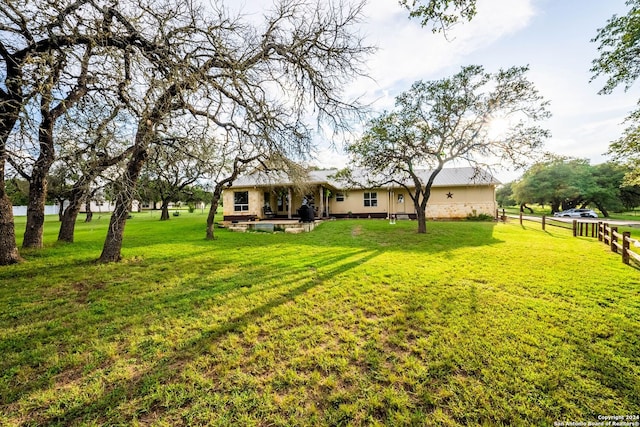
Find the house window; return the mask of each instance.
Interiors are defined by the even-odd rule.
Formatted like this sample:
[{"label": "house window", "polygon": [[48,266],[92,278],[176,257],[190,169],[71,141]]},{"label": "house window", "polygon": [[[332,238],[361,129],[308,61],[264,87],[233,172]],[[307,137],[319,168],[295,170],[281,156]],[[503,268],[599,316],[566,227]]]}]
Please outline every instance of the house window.
[{"label": "house window", "polygon": [[336,193],[336,202],[343,202],[345,199],[344,193]]},{"label": "house window", "polygon": [[248,211],[249,209],[249,200],[248,191],[242,191],[240,192],[234,192],[234,211]]},{"label": "house window", "polygon": [[373,207],[377,206],[377,193],[375,192],[365,192],[364,195],[364,206],[367,207]]}]

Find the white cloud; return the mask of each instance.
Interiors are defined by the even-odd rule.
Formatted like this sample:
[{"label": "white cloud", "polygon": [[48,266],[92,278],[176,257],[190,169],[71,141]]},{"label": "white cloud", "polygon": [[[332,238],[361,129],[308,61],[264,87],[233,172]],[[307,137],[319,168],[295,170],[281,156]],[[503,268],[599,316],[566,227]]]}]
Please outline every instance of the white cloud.
[{"label": "white cloud", "polygon": [[487,47],[497,40],[520,30],[531,20],[535,12],[530,0],[478,0],[478,15],[470,22],[460,23],[447,33],[447,38],[442,34],[434,34],[429,30],[420,26],[419,21],[408,19],[408,12],[389,0],[372,0],[365,10],[370,20],[362,26],[368,42],[378,46],[379,50],[369,61],[371,76],[376,82],[373,88],[370,80],[362,80],[350,88],[350,93],[357,94],[366,93],[369,100],[380,104],[382,108],[388,108],[393,102],[394,97],[408,88],[415,80],[439,78],[444,71],[460,62],[465,55],[476,50]]},{"label": "white cloud", "polygon": [[341,169],[347,166],[348,160],[345,153],[342,151],[341,147],[330,147],[325,144],[322,144],[317,151],[316,156],[317,160],[311,163],[323,168],[336,168]]},{"label": "white cloud", "polygon": [[[369,0],[364,10],[366,17],[361,29],[368,45],[378,45],[378,51],[367,60],[371,79],[358,79],[346,88],[346,99],[361,98],[377,111],[392,108],[396,96],[409,88],[414,81],[439,79],[456,73],[462,65],[475,64],[484,65],[488,71],[496,71],[498,67],[530,64],[529,77],[545,98],[551,101],[550,109],[553,116],[544,126],[551,130],[553,136],[546,144],[547,150],[564,155],[589,158],[594,165],[607,159],[603,156],[610,142],[619,137],[625,126],[621,124],[628,112],[636,107],[637,93],[617,93],[607,96],[596,95],[604,79],[589,84],[591,61],[597,57],[596,45],[589,41],[612,14],[624,14],[628,9],[624,0],[584,0],[576,3],[551,0],[478,0],[478,12],[471,22],[459,23],[448,35],[449,42],[442,34],[433,34],[416,20],[409,20],[407,11],[401,8],[396,0]],[[347,157],[326,144],[319,143],[316,152],[318,165],[343,167]],[[271,0],[240,0],[233,8],[240,4],[259,21],[263,10],[272,4]],[[498,177],[505,182],[517,177],[512,171]]]}]

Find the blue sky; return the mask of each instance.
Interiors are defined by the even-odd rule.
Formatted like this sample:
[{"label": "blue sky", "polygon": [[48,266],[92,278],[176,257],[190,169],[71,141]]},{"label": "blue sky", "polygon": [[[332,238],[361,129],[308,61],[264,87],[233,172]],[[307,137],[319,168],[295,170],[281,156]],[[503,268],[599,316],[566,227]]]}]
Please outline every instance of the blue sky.
[{"label": "blue sky", "polygon": [[[623,0],[478,0],[478,14],[471,22],[458,25],[448,33],[448,41],[440,34],[433,34],[417,22],[407,19],[407,12],[400,7],[396,0],[370,0],[365,8],[366,19],[362,26],[368,44],[376,45],[380,49],[368,60],[369,73],[373,80],[363,79],[352,84],[347,91],[348,96],[360,96],[377,111],[392,108],[395,96],[408,89],[414,81],[439,79],[454,74],[464,65],[475,64],[483,65],[489,71],[528,64],[530,68],[529,76],[543,96],[551,102],[550,109],[554,117],[542,125],[551,130],[552,136],[547,142],[544,150],[559,154],[590,159],[592,164],[604,163],[609,143],[620,135],[624,127],[622,123],[628,112],[633,109],[639,97],[632,88],[627,94],[621,88],[611,95],[597,95],[604,82],[603,78],[590,83],[591,61],[597,57],[597,45],[590,41],[613,14],[625,14],[627,10]],[[345,155],[322,145],[318,151],[315,165],[345,167]],[[495,170],[500,181],[506,182],[517,178],[523,171]],[[246,0],[245,7],[255,12],[265,3],[259,0]]]},{"label": "blue sky", "polygon": [[[544,96],[551,101],[550,109],[554,116],[545,125],[551,130],[552,138],[546,143],[546,149],[555,153],[578,157],[589,158],[593,164],[601,163],[609,159],[604,155],[610,142],[620,135],[624,127],[622,123],[628,112],[634,108],[639,96],[633,89],[626,93],[620,88],[611,95],[597,95],[606,80],[601,78],[589,83],[591,62],[597,57],[597,44],[590,41],[613,14],[625,14],[627,10],[622,0],[582,0],[542,0],[532,2],[534,14],[525,27],[469,55],[466,59],[472,63],[482,63],[491,68],[500,66],[529,64],[531,78]],[[510,180],[519,174],[503,172],[504,180]]]}]

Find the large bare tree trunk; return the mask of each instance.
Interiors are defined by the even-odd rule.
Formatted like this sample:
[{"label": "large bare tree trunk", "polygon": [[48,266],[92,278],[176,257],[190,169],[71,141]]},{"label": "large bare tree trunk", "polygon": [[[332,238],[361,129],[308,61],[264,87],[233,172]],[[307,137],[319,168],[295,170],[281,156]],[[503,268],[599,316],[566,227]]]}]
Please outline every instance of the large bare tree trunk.
[{"label": "large bare tree trunk", "polygon": [[424,234],[427,232],[426,221],[426,212],[423,210],[417,209],[416,214],[417,214],[418,228],[417,232],[420,234]]},{"label": "large bare tree trunk", "polygon": [[51,162],[47,159],[45,153],[45,157],[41,156],[33,170],[31,178],[29,182],[29,200],[27,208],[27,220],[22,247],[26,248],[41,248],[43,245],[43,235],[45,215],[44,213],[45,207],[47,188],[47,175]]},{"label": "large bare tree trunk", "polygon": [[206,238],[208,240],[215,240],[214,231],[214,225],[215,217],[219,203],[219,196],[217,197],[213,196],[207,219]]},{"label": "large bare tree trunk", "polygon": [[74,241],[74,234],[76,221],[80,210],[81,202],[77,202],[69,205],[65,210],[63,214],[60,228],[58,236],[58,241],[63,241],[71,243]]},{"label": "large bare tree trunk", "polygon": [[[15,236],[15,229],[11,202],[4,191],[4,182],[0,189],[0,265],[7,265],[17,263],[22,261],[18,251]],[[0,175],[0,181],[4,181],[3,175]]]},{"label": "large bare tree trunk", "polygon": [[165,221],[170,219],[169,210],[169,200],[163,200],[162,202],[161,211],[161,215],[160,219],[161,221]]},{"label": "large bare tree trunk", "polygon": [[257,159],[260,156],[258,156],[247,159],[242,159],[236,158],[234,161],[233,170],[230,176],[222,180],[215,185],[207,220],[206,237],[207,240],[215,240],[214,231],[214,224],[215,218],[224,187],[231,185],[241,171],[240,166],[251,162]]},{"label": "large bare tree trunk", "polygon": [[[119,192],[116,198],[116,202],[114,211],[111,217],[107,235],[99,261],[104,263],[113,262],[118,262],[121,258],[121,251],[124,232],[129,211],[133,201],[133,196],[136,184],[142,168],[148,156],[147,143],[137,143],[131,157],[127,165],[122,184],[122,188]],[[147,134],[148,128],[138,132],[137,140],[145,140],[149,137]]]},{"label": "large bare tree trunk", "polygon": [[427,182],[424,186],[416,173],[412,173],[412,177],[415,187],[415,192],[413,195],[410,191],[410,196],[414,204],[414,208],[416,212],[418,227],[417,233],[426,235],[427,229],[426,222],[427,224],[426,211],[428,202],[430,198],[432,185],[436,177],[442,169],[443,165],[441,161],[438,167],[431,174]]},{"label": "large bare tree trunk", "polygon": [[[22,247],[39,248],[43,247],[44,212],[47,193],[47,176],[55,158],[55,148],[53,132],[56,120],[64,114],[86,94],[88,90],[86,84],[87,70],[91,49],[87,48],[81,66],[81,72],[76,87],[63,99],[55,107],[51,108],[54,97],[51,93],[42,94],[40,110],[42,118],[38,136],[40,153],[32,170],[29,191],[29,202],[27,210],[27,223]],[[59,82],[59,75],[54,73],[49,79],[51,85]]]},{"label": "large bare tree trunk", "polygon": [[72,191],[68,206],[64,211],[61,218],[61,224],[58,236],[58,241],[63,241],[72,243],[74,240],[74,234],[75,226],[82,202],[85,197],[89,200],[87,193],[89,192],[87,188],[76,187]]},{"label": "large bare tree trunk", "polygon": [[0,108],[0,136],[1,140],[0,151],[0,265],[8,265],[20,262],[22,259],[19,254],[15,234],[15,226],[13,214],[13,207],[11,201],[6,193],[5,178],[5,164],[6,158],[5,143],[13,125],[17,120],[17,111],[14,118],[6,117],[8,105],[2,105]]},{"label": "large bare tree trunk", "polygon": [[115,208],[110,220],[110,223],[107,235],[99,261],[104,263],[113,262],[118,262],[121,258],[121,251],[124,231],[128,214],[128,206],[125,201],[126,197],[118,196]]},{"label": "large bare tree trunk", "polygon": [[58,213],[59,221],[60,222],[62,222],[63,218],[64,211],[65,209],[64,205],[65,199],[63,198],[57,198],[56,201],[59,205]]},{"label": "large bare tree trunk", "polygon": [[7,160],[6,143],[18,119],[23,102],[22,89],[22,72],[18,63],[10,56],[6,56],[4,62],[6,77],[4,89],[0,89],[1,100],[0,105],[0,265],[9,265],[22,261],[18,251],[15,234],[15,227],[12,204],[6,193],[5,178],[5,165]]},{"label": "large bare tree trunk", "polygon": [[418,224],[418,234],[427,234],[427,223],[426,210],[429,198],[430,198],[431,189],[432,188],[428,187],[419,192],[422,194],[422,200],[420,200],[420,203],[415,203],[416,207],[416,211]]},{"label": "large bare tree trunk", "polygon": [[93,213],[91,209],[91,202],[88,198],[85,204],[85,214],[86,212],[85,222],[87,222],[87,223],[92,221]]}]

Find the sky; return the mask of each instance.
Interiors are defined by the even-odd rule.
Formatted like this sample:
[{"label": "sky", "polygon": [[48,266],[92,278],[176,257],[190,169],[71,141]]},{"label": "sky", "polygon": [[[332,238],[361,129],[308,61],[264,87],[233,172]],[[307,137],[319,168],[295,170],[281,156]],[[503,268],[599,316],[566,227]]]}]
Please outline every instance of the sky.
[{"label": "sky", "polygon": [[[557,154],[589,159],[593,165],[610,160],[606,154],[610,142],[618,138],[625,127],[623,121],[640,98],[633,87],[626,93],[621,87],[609,95],[597,95],[606,80],[601,78],[591,82],[590,64],[597,56],[597,44],[590,41],[611,16],[626,14],[628,9],[622,0],[478,0],[477,14],[472,21],[458,24],[444,36],[421,27],[419,21],[408,19],[408,12],[398,5],[397,0],[369,0],[364,10],[365,16],[361,30],[365,37],[365,43],[377,46],[377,52],[369,57],[367,65],[370,78],[354,81],[345,92],[346,97],[359,97],[377,112],[392,108],[396,96],[405,91],[417,80],[436,80],[456,74],[462,66],[474,64],[485,66],[486,71],[494,72],[501,68],[528,65],[530,69],[528,76],[542,95],[549,101],[552,118],[540,124],[552,132],[543,150]],[[314,164],[324,167],[345,167],[347,159],[338,146],[334,148],[320,141]],[[523,173],[505,168],[493,171],[500,181],[508,182],[518,178]],[[266,2],[259,0],[245,0],[244,7],[255,10]]]}]

